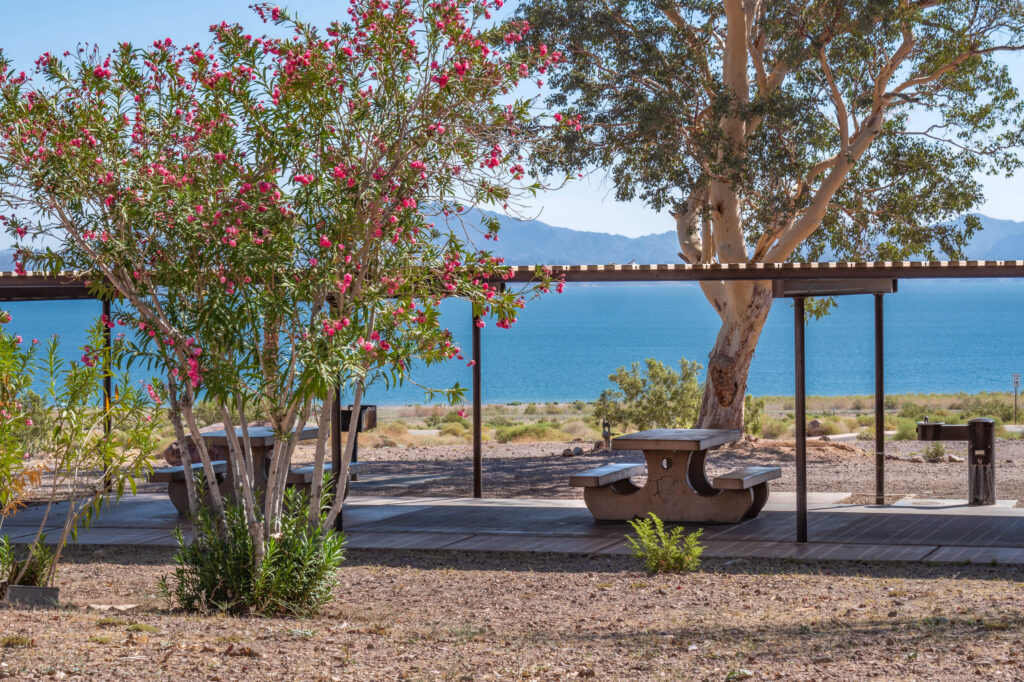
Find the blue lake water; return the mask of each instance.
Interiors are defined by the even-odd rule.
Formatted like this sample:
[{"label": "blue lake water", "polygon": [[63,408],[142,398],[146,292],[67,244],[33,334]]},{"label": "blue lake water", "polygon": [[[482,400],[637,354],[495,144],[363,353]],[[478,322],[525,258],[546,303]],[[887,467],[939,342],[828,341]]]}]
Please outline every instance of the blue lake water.
[{"label": "blue lake water", "polygon": [[[718,329],[718,318],[695,284],[646,284],[642,285],[569,285],[562,295],[552,293],[528,304],[518,323],[507,331],[489,325],[482,330],[484,402],[594,400],[608,384],[607,376],[618,367],[651,356],[676,367],[680,356],[705,364]],[[1011,390],[1011,373],[1024,371],[1024,280],[935,281],[900,281],[899,293],[885,297],[885,372],[887,393]],[[811,321],[806,332],[808,393],[814,395],[871,394],[874,388],[873,301],[868,295],[841,298],[837,309],[824,320]],[[79,301],[3,303],[14,317],[8,328],[28,339],[60,334],[65,356],[80,358],[86,328],[99,313],[99,303]],[[791,301],[777,301],[770,315],[750,371],[749,391],[756,395],[793,395],[793,317]],[[412,375],[420,383],[436,387],[471,386],[471,370],[461,361],[424,369]],[[454,301],[444,304],[444,323],[451,328],[469,358],[471,353],[471,320],[468,305]],[[407,385],[387,391],[372,387],[366,400],[380,404],[423,403],[423,390]]]}]

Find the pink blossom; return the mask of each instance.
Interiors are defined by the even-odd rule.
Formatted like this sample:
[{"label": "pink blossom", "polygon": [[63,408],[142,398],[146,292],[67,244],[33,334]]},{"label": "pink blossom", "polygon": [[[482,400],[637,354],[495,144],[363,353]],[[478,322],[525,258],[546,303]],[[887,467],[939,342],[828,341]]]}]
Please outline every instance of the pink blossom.
[{"label": "pink blossom", "polygon": [[321,248],[329,248],[332,244],[329,238],[325,235],[321,235],[319,240],[319,244]]}]

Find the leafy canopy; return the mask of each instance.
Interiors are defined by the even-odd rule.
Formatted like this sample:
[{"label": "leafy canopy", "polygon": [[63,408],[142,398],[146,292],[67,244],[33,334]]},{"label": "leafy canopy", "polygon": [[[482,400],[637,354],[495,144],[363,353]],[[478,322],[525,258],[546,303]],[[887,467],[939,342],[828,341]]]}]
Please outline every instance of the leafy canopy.
[{"label": "leafy canopy", "polygon": [[850,260],[932,257],[937,249],[956,257],[978,224],[976,220],[954,221],[983,198],[978,173],[1010,173],[1021,166],[1019,151],[1024,140],[1024,104],[999,54],[1024,48],[1024,6],[1017,0],[782,0],[777,2],[688,0],[527,0],[520,11],[536,27],[532,38],[564,49],[570,67],[553,74],[551,104],[583,119],[582,129],[564,128],[557,152],[548,156],[548,167],[572,170],[597,167],[609,170],[620,201],[638,197],[653,207],[675,213],[683,257],[687,262],[817,259],[824,254]]}]

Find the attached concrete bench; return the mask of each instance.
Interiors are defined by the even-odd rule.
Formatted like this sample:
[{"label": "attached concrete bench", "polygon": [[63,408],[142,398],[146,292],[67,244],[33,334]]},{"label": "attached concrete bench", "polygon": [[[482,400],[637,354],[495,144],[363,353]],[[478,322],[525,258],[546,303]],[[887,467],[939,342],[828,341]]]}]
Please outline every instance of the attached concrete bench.
[{"label": "attached concrete bench", "polygon": [[712,482],[713,487],[720,489],[729,489],[742,490],[751,488],[767,481],[781,478],[781,467],[749,466],[740,468],[714,478]]},{"label": "attached concrete bench", "polygon": [[[168,496],[181,517],[189,514],[188,494],[185,479],[185,466],[177,466],[155,469],[148,479],[152,482],[168,482]],[[217,478],[217,482],[222,483],[227,474],[227,463],[222,460],[216,460],[211,463]],[[191,464],[190,468],[192,475],[205,472],[201,462]]]},{"label": "attached concrete bench", "polygon": [[646,466],[641,463],[612,463],[584,471],[571,476],[569,485],[575,487],[600,487],[609,486],[624,480],[628,480],[634,476],[643,475],[646,471]]},{"label": "attached concrete bench", "polygon": [[[310,491],[315,471],[314,465],[299,467],[290,469],[286,481],[288,485],[294,486],[308,493]],[[353,474],[365,473],[364,464],[359,462],[352,462],[349,466],[349,477]],[[332,463],[328,462],[324,464],[324,475],[332,473],[333,469]],[[349,491],[349,481],[347,480],[345,486],[344,497],[347,498]]]},{"label": "attached concrete bench", "polygon": [[714,478],[712,484],[714,488],[722,490],[745,490],[752,489],[753,497],[753,503],[745,518],[752,518],[757,516],[767,502],[769,493],[767,481],[781,478],[781,467],[750,466],[740,468]]}]

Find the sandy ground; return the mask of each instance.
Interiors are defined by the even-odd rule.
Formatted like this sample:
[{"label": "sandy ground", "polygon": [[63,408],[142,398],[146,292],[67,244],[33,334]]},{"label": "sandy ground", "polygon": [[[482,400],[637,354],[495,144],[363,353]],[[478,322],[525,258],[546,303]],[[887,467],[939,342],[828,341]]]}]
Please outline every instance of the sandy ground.
[{"label": "sandy ground", "polygon": [[[507,444],[484,443],[483,450],[483,492],[486,497],[547,497],[582,498],[582,490],[568,487],[568,478],[574,473],[609,462],[624,461],[643,461],[642,453],[630,451],[593,451],[593,443],[529,443]],[[392,447],[361,450],[360,455],[372,476],[436,476],[444,478],[411,485],[381,489],[357,489],[353,494],[464,496],[472,492],[472,446],[456,446]],[[889,496],[967,498],[967,465],[963,462],[914,462],[910,458],[923,453],[928,444],[915,441],[889,441],[886,446],[886,461],[886,489]],[[874,497],[875,461],[872,442],[832,443],[811,440],[808,452],[808,484],[811,491],[846,492]],[[795,453],[792,441],[745,441],[710,452],[707,459],[708,476],[748,464],[781,466],[783,479],[772,482],[772,490],[795,490]],[[996,472],[997,498],[1024,500],[1024,440],[998,440]],[[946,452],[961,457],[966,456],[966,443],[944,443]],[[561,454],[567,447],[585,447],[584,455],[566,457]]]},{"label": "sandy ground", "polygon": [[[632,558],[509,554],[352,551],[339,574],[336,598],[319,617],[306,620],[192,616],[171,610],[156,594],[157,580],[172,570],[169,550],[103,548],[76,551],[60,576],[65,607],[57,611],[0,611],[0,677],[16,679],[179,680],[691,680],[789,679],[810,680],[905,680],[1024,679],[1024,588],[1019,571],[1004,567],[707,560],[696,574],[648,577]],[[136,604],[125,613],[94,607]]]}]

